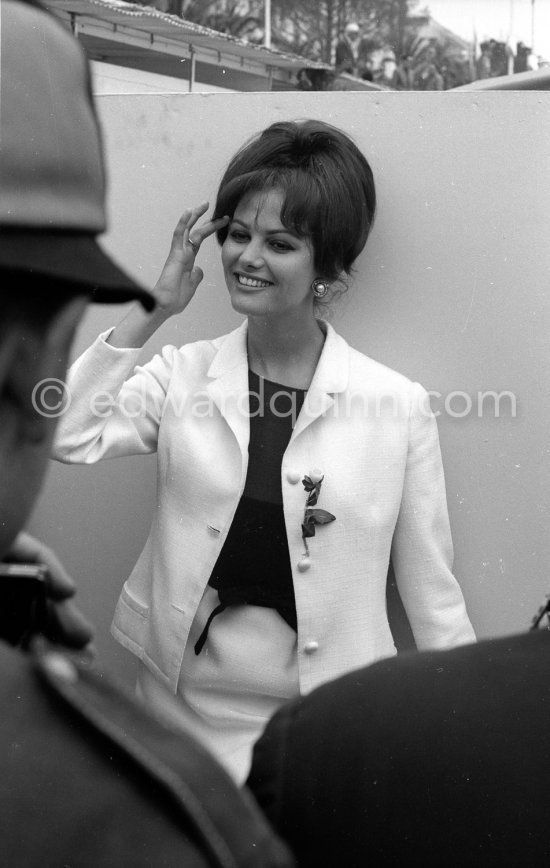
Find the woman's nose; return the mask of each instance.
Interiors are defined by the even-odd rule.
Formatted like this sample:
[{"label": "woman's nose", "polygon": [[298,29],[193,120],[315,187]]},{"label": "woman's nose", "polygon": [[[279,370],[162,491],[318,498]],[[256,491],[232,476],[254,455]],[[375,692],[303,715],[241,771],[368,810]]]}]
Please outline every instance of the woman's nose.
[{"label": "woman's nose", "polygon": [[262,266],[263,261],[261,245],[259,243],[252,239],[241,252],[240,259],[243,266],[250,268],[258,268]]}]

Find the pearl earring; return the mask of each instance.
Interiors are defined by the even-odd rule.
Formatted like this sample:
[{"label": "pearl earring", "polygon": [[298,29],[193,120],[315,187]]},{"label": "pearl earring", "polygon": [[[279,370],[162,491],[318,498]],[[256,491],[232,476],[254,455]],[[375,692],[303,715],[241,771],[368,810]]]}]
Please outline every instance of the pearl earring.
[{"label": "pearl earring", "polygon": [[325,297],[328,292],[329,288],[329,284],[325,281],[321,279],[315,279],[312,283],[311,288],[316,299],[321,299]]}]

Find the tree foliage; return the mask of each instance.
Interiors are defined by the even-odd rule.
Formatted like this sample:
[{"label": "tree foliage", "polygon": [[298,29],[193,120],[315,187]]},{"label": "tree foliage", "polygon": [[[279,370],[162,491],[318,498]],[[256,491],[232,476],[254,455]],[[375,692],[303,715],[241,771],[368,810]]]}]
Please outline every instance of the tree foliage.
[{"label": "tree foliage", "polygon": [[360,25],[363,36],[376,48],[390,48],[400,55],[407,28],[413,24],[409,13],[418,5],[418,0],[299,0],[272,0],[273,31],[279,44],[296,52],[316,57],[330,63],[333,59],[335,42],[343,33],[347,23],[354,20]]},{"label": "tree foliage", "polygon": [[181,15],[188,20],[227,34],[241,38],[247,38],[255,41],[263,39],[263,0],[212,0],[178,0],[181,4]]},{"label": "tree foliage", "polygon": [[[394,52],[396,58],[408,57],[414,69],[421,67],[431,46],[436,48],[438,68],[444,73],[447,86],[463,82],[465,74],[464,61],[452,44],[447,45],[443,39],[434,40],[423,36],[423,26],[429,18],[421,0],[271,0],[271,22],[272,46],[330,64],[334,63],[334,52],[336,43],[350,21],[357,22],[372,51]],[[263,42],[265,0],[140,0],[199,24],[230,35],[253,42]]]},{"label": "tree foliage", "polygon": [[[336,39],[343,33],[346,23],[352,20],[360,24],[364,36],[372,40],[374,46],[393,48],[397,53],[401,52],[407,29],[410,25],[409,14],[412,8],[418,6],[418,0],[272,0],[272,37],[274,46],[328,62],[332,60]],[[189,20],[222,32],[243,38],[249,38],[264,29],[264,0],[152,0],[154,4]]]}]

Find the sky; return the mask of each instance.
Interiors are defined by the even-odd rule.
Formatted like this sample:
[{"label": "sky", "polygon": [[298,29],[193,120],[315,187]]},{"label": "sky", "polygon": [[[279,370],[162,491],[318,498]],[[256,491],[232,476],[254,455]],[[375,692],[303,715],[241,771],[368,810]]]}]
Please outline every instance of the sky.
[{"label": "sky", "polygon": [[506,42],[511,37],[511,44],[514,49],[517,41],[522,41],[530,47],[532,43],[532,15],[534,10],[535,38],[533,47],[536,54],[550,61],[550,0],[493,0],[420,0],[417,7],[419,12],[426,6],[435,20],[464,38],[472,40],[475,28],[478,44],[486,38],[492,38]]}]

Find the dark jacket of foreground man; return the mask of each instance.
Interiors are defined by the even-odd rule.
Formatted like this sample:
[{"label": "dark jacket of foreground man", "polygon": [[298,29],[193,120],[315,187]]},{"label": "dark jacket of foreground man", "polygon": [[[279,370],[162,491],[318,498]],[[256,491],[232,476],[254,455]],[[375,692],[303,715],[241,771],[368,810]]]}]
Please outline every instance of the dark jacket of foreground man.
[{"label": "dark jacket of foreground man", "polygon": [[194,741],[174,734],[154,721],[104,677],[79,667],[57,650],[46,647],[31,657],[0,643],[0,865],[12,868],[192,868],[269,868],[282,868],[292,865],[250,798],[240,792],[219,764]]},{"label": "dark jacket of foreground man", "polygon": [[493,868],[550,865],[550,633],[546,630],[444,651],[405,655],[358,670],[286,706],[275,716],[257,745],[249,784],[275,827],[294,848],[300,868],[420,865]]}]

